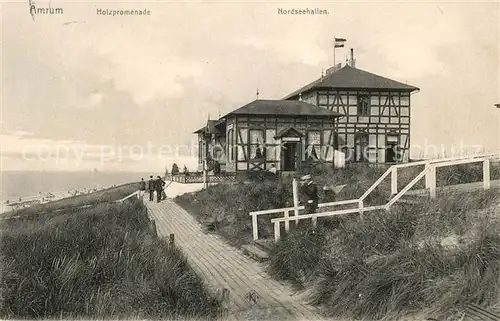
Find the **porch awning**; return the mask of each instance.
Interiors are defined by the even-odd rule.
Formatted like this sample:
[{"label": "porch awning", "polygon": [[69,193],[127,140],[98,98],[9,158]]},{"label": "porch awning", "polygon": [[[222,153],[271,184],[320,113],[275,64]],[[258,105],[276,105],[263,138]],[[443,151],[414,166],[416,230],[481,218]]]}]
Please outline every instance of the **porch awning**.
[{"label": "porch awning", "polygon": [[293,127],[291,127],[282,130],[276,134],[275,139],[278,139],[284,137],[300,137],[304,136],[303,134]]}]

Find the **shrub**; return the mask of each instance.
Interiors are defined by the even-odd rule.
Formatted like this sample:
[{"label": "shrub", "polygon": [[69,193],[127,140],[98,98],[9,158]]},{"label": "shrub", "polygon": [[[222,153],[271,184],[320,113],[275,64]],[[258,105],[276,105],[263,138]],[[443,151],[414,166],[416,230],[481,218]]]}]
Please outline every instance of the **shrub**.
[{"label": "shrub", "polygon": [[168,246],[164,241],[155,239],[151,233],[145,207],[134,199],[131,203],[113,204],[102,204],[90,209],[83,210],[70,216],[55,216],[42,221],[31,221],[27,224],[20,223],[16,228],[5,231],[1,236],[0,249],[3,264],[1,289],[3,302],[0,315],[7,318],[69,318],[80,317],[103,318],[113,317],[168,318],[182,316],[193,316],[216,317],[220,304],[205,288],[202,281],[190,268],[185,258],[179,250]]},{"label": "shrub", "polygon": [[[455,207],[449,204],[461,199],[464,195],[451,195],[436,201],[430,200],[420,208],[395,207],[392,211],[366,214],[363,219],[345,219],[341,225],[341,231],[330,237],[317,269],[317,281],[313,287],[312,302],[324,306],[329,315],[357,318],[382,319],[395,319],[415,311],[426,311],[438,317],[448,317],[452,310],[467,303],[492,304],[499,301],[500,277],[500,253],[499,218],[492,215],[490,211],[477,209],[490,205],[492,195],[488,192],[476,192],[469,196],[467,210],[457,217]],[[458,233],[457,242],[451,245],[444,243],[445,239]]]},{"label": "shrub", "polygon": [[277,244],[272,249],[270,253],[269,272],[275,277],[279,279],[289,280],[293,281],[296,285],[304,285],[306,281],[310,279],[316,272],[316,265],[320,260],[325,250],[326,242],[326,233],[323,229],[314,230],[309,228],[304,230],[296,230],[289,233]]}]

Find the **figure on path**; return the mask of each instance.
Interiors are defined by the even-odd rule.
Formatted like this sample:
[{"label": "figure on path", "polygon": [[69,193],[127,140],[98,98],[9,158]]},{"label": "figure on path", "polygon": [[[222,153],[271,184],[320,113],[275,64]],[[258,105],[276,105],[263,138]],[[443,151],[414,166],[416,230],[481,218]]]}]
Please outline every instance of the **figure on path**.
[{"label": "figure on path", "polygon": [[306,175],[301,178],[301,190],[304,195],[306,199],[306,203],[303,205],[305,205],[306,213],[309,214],[315,213],[318,207],[318,192],[316,184],[313,181],[311,175]]},{"label": "figure on path", "polygon": [[156,181],[156,185],[157,201],[158,203],[161,201],[164,191],[163,193],[163,189],[165,185],[165,181],[158,175]]},{"label": "figure on path", "polygon": [[149,201],[153,202],[154,200],[155,182],[152,175],[151,175],[148,183],[149,199]]},{"label": "figure on path", "polygon": [[141,199],[142,200],[144,196],[146,188],[146,184],[144,180],[144,178],[141,178],[139,190],[139,196]]}]

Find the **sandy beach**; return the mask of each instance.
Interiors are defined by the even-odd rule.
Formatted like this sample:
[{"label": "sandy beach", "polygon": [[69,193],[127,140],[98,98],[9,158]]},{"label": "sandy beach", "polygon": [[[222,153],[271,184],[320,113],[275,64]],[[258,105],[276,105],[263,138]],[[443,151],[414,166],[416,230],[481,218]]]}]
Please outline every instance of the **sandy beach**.
[{"label": "sandy beach", "polygon": [[[112,187],[109,187],[105,187],[98,189],[84,189],[80,191],[76,190],[65,191],[55,192],[45,192],[38,195],[31,196],[18,199],[10,199],[9,203],[27,202],[31,201],[36,202],[36,201],[45,202],[50,202],[60,200],[66,198],[72,197],[78,195],[86,194]],[[168,198],[173,198],[182,194],[187,193],[195,192],[203,189],[203,183],[183,184],[175,182],[166,181],[167,187],[165,191]],[[5,213],[12,211],[12,206],[7,205],[6,201],[2,201],[0,209],[0,214]]]}]

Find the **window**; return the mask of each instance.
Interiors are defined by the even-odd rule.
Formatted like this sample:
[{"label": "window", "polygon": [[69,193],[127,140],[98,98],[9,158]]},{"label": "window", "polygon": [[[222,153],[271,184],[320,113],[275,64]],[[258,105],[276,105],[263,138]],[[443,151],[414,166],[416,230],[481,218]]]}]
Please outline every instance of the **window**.
[{"label": "window", "polygon": [[357,104],[357,108],[358,116],[369,116],[370,112],[370,99],[369,95],[358,95]]},{"label": "window", "polygon": [[263,130],[250,130],[249,133],[250,134],[249,151],[250,159],[261,159],[265,157],[264,138],[264,134]]},{"label": "window", "polygon": [[202,154],[203,148],[201,135],[199,135],[198,140],[198,161],[200,164],[203,163],[203,152]]},{"label": "window", "polygon": [[308,131],[307,134],[307,140],[306,159],[312,159],[317,160],[321,154],[320,155],[321,141],[321,132],[319,131]]},{"label": "window", "polygon": [[355,141],[355,161],[358,162],[366,162],[368,159],[368,148],[369,138],[368,134],[361,132],[356,134]]},{"label": "window", "polygon": [[228,151],[229,161],[234,161],[234,129],[230,129],[228,132],[227,141]]}]

